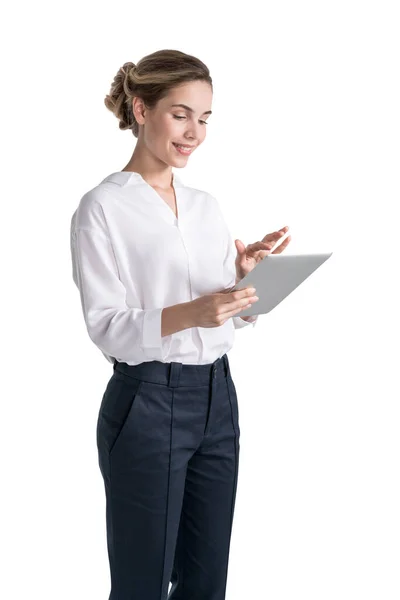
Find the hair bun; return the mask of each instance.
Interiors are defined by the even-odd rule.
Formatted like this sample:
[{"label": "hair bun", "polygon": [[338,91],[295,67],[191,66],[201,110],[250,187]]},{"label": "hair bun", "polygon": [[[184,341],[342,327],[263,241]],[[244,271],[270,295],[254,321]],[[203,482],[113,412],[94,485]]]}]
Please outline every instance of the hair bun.
[{"label": "hair bun", "polygon": [[123,64],[123,65],[120,69],[121,72],[126,76],[128,76],[129,73],[133,71],[132,70],[136,68],[136,65],[132,62],[127,62]]}]

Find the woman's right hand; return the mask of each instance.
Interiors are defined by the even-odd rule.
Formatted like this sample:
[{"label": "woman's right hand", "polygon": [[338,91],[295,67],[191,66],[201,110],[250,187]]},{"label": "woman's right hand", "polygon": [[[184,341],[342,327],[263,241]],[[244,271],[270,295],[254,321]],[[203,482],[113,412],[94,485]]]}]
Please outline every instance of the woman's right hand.
[{"label": "woman's right hand", "polygon": [[245,308],[258,301],[258,297],[254,295],[256,290],[252,287],[248,287],[232,292],[228,290],[202,296],[188,303],[190,306],[191,320],[194,327],[217,327],[223,325],[229,318],[234,316]]}]

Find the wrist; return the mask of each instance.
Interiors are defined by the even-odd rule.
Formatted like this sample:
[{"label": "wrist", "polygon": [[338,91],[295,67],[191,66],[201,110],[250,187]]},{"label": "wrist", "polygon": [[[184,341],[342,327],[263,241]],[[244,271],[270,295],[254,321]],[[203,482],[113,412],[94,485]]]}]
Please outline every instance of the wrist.
[{"label": "wrist", "polygon": [[190,302],[185,302],[177,305],[179,308],[180,318],[182,329],[188,329],[196,326],[194,310],[193,301],[188,301]]},{"label": "wrist", "polygon": [[169,306],[163,309],[161,315],[161,337],[168,336],[193,326],[192,321],[192,313],[189,309],[189,302]]}]

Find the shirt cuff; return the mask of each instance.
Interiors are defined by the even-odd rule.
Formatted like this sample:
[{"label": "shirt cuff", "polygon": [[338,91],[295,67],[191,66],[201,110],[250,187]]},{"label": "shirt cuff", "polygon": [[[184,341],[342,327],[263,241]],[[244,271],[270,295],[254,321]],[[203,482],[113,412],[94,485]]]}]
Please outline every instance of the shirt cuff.
[{"label": "shirt cuff", "polygon": [[156,360],[164,362],[169,353],[172,342],[172,335],[161,337],[161,317],[163,308],[145,310],[144,312],[141,347],[144,353],[150,357],[150,360]]},{"label": "shirt cuff", "polygon": [[235,329],[237,329],[251,325],[254,327],[257,322],[257,320],[259,315],[253,315],[249,318],[252,320],[248,321],[247,321],[238,316],[233,317],[233,320]]}]

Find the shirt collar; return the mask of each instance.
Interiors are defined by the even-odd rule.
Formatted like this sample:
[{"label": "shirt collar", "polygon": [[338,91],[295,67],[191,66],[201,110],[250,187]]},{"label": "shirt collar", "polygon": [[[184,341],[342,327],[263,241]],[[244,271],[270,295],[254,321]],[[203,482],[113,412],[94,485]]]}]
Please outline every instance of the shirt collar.
[{"label": "shirt collar", "polygon": [[[103,183],[110,181],[116,183],[122,186],[129,185],[134,185],[139,184],[145,182],[145,181],[140,174],[136,172],[124,171],[118,171],[120,172],[115,172],[109,175],[104,179],[100,182]],[[173,183],[174,187],[184,187],[184,184],[174,171],[172,174],[173,178]]]}]

